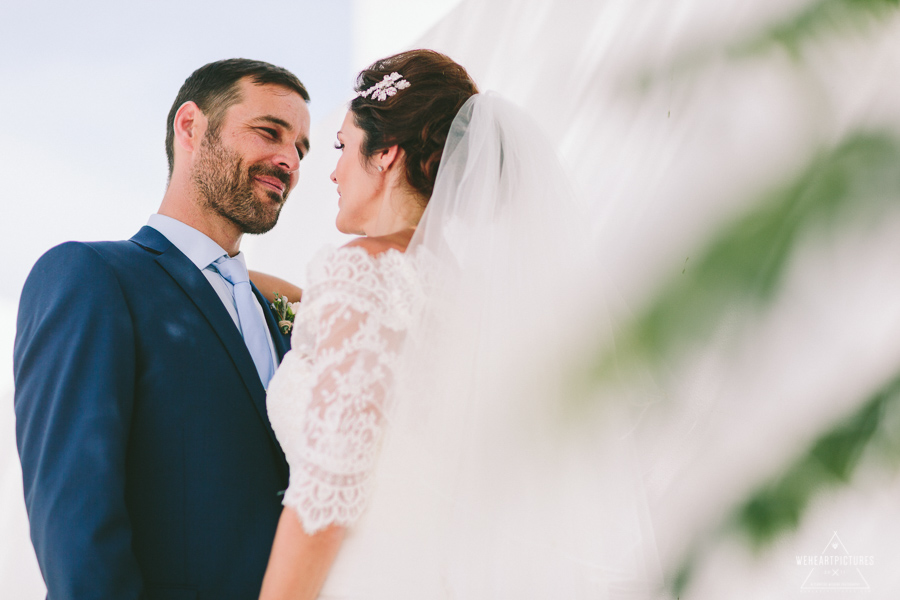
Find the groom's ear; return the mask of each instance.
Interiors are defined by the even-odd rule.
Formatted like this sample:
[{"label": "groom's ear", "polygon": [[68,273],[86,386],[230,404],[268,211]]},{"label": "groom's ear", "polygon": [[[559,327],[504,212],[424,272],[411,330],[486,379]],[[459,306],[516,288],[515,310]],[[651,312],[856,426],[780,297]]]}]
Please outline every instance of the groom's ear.
[{"label": "groom's ear", "polygon": [[192,153],[198,146],[206,126],[206,119],[199,107],[192,101],[188,101],[181,105],[175,115],[173,125],[175,144]]}]

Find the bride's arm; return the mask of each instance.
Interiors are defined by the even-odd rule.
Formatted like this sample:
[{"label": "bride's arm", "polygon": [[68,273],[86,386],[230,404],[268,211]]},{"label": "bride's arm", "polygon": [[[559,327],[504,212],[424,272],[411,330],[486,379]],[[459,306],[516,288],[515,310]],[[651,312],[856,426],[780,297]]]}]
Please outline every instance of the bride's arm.
[{"label": "bride's arm", "polygon": [[318,596],[344,537],[345,528],[337,525],[331,525],[311,535],[305,532],[296,512],[291,507],[284,507],[276,533],[270,558],[261,589],[260,600],[279,600],[289,598],[293,600],[313,600]]},{"label": "bride's arm", "polygon": [[[296,361],[282,365],[271,382],[268,391],[269,414],[291,470],[290,480],[261,591],[261,600],[301,599],[314,600],[321,590],[344,537],[345,529],[355,523],[367,504],[384,424],[385,401],[393,383],[393,363],[387,358],[393,356],[402,336],[383,322],[388,313],[387,294],[372,293],[371,270],[378,266],[361,264],[357,252],[335,252],[311,288],[319,292],[309,294],[306,315],[315,315],[315,346],[311,351],[313,361]],[[279,425],[301,418],[303,426],[284,431]],[[290,369],[299,369],[303,377],[290,377]]]},{"label": "bride's arm", "polygon": [[250,270],[249,275],[252,282],[267,299],[270,303],[275,301],[275,292],[288,298],[290,302],[296,302],[301,300],[302,293],[302,289],[280,278],[267,274]]}]

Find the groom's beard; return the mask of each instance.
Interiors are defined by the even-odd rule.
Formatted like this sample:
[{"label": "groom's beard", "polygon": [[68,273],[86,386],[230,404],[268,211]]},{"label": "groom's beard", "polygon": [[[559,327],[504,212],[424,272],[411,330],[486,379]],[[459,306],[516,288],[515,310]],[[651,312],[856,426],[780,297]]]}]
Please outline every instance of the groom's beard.
[{"label": "groom's beard", "polygon": [[[290,190],[290,175],[272,165],[256,164],[245,169],[242,158],[235,152],[223,146],[217,134],[205,136],[201,144],[199,161],[192,173],[192,178],[203,204],[234,223],[243,233],[258,234],[267,232],[274,227]],[[257,197],[253,184],[255,175],[263,175],[275,177],[283,183],[285,191],[283,195],[271,190],[264,191],[273,202],[267,204]]]}]

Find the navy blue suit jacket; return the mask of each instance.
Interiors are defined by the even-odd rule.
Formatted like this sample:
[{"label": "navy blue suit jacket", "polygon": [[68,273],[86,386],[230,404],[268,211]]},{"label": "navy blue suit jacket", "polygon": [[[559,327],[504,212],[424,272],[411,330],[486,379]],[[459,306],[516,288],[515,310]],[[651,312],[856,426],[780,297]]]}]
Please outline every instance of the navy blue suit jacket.
[{"label": "navy blue suit jacket", "polygon": [[[61,244],[39,259],[24,286],[19,311],[14,355],[16,430],[32,539],[51,600],[77,599],[257,599],[281,508],[280,492],[288,486],[288,467],[267,418],[264,390],[243,339],[216,292],[196,266],[155,229],[145,227],[129,241]],[[289,339],[281,334],[266,302],[254,288],[265,312],[280,359],[288,349]]]}]

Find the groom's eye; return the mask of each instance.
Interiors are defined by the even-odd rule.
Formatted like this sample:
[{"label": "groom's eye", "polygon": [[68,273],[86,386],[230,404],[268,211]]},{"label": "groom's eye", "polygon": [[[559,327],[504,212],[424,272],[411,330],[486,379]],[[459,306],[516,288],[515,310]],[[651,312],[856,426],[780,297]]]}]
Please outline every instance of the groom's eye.
[{"label": "groom's eye", "polygon": [[273,139],[277,139],[277,133],[275,129],[270,128],[261,127],[258,129],[266,133],[269,137]]}]

